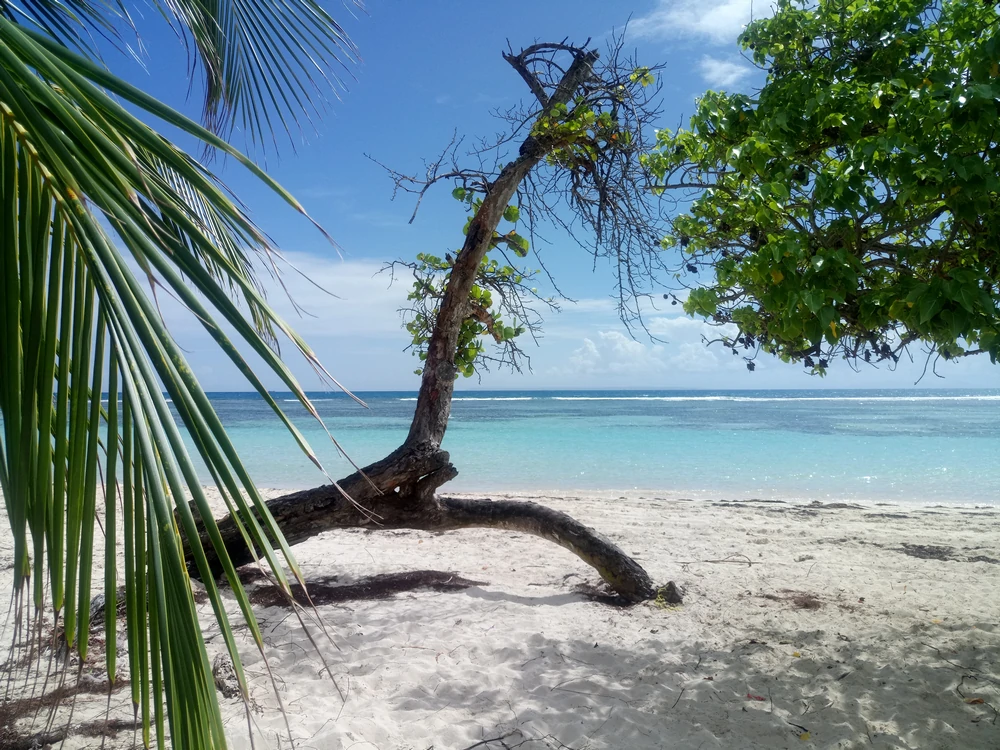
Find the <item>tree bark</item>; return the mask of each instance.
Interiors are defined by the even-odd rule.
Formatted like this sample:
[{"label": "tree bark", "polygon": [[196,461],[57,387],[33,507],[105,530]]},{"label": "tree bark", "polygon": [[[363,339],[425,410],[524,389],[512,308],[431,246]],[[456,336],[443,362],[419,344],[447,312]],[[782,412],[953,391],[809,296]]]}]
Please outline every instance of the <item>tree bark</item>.
[{"label": "tree bark", "polygon": [[[551,145],[530,134],[521,145],[518,157],[505,166],[491,186],[480,207],[470,224],[463,246],[456,258],[429,343],[416,409],[406,444],[429,441],[440,445],[446,432],[457,371],[454,363],[461,326],[470,313],[469,296],[476,279],[481,261],[492,247],[494,235],[505,210],[523,179],[551,150]],[[593,64],[599,58],[595,51],[579,51],[552,97],[545,102],[541,116],[546,116],[557,104],[567,104],[580,86],[593,76]]]},{"label": "tree bark", "polygon": [[[437,488],[458,474],[447,453],[440,448],[448,423],[456,376],[455,355],[462,324],[472,312],[469,301],[482,261],[494,244],[495,233],[504,212],[525,176],[560,144],[529,134],[520,146],[517,158],[506,165],[487,189],[454,262],[430,338],[415,412],[407,438],[396,452],[337,483],[286,495],[268,502],[268,507],[289,544],[296,544],[323,531],[340,528],[405,529],[440,531],[477,527],[497,528],[532,534],[561,545],[592,565],[619,596],[630,603],[649,599],[657,593],[646,571],[612,542],[565,514],[533,503],[461,499],[434,496]],[[532,87],[546,117],[557,105],[570,103],[577,92],[593,78],[597,52],[560,45],[533,45],[519,55],[503,56],[527,80],[533,77],[528,56],[542,50],[570,52],[574,59],[549,97],[538,81]],[[218,523],[226,550],[237,566],[255,558],[230,517]],[[204,532],[201,540],[214,573],[223,569]]]},{"label": "tree bark", "polygon": [[[458,474],[446,453],[427,442],[413,449],[401,448],[389,456],[338,483],[350,499],[333,485],[326,485],[290,494],[268,501],[268,507],[289,544],[296,544],[325,531],[344,528],[366,528],[374,530],[407,529],[430,531],[446,531],[467,528],[493,528],[530,534],[556,543],[572,552],[595,569],[620,598],[631,604],[655,597],[656,590],[646,571],[610,540],[566,514],[532,502],[444,497],[436,496],[435,489]],[[218,524],[228,554],[236,566],[252,562],[255,556],[246,546],[237,526],[229,516]],[[214,573],[219,575],[223,569],[207,535],[202,534],[202,542]],[[371,484],[378,487],[385,494],[377,495]]]}]

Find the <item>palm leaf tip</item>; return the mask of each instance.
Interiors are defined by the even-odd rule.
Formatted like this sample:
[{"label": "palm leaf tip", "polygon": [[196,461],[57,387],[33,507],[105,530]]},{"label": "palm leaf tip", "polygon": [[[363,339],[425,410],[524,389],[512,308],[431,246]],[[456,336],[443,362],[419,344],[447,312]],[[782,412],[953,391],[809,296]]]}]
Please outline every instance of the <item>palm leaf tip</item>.
[{"label": "palm leaf tip", "polygon": [[[259,144],[282,129],[294,144],[293,130],[297,129],[300,115],[309,121],[323,109],[327,96],[345,88],[344,75],[350,75],[350,66],[360,60],[357,49],[345,31],[316,0],[290,0],[280,3],[270,3],[253,0],[218,4],[209,12],[199,0],[163,0],[169,10],[187,30],[194,55],[193,68],[200,69],[204,83],[203,121],[212,132],[227,136],[237,128],[243,129],[252,143]],[[363,3],[353,2],[356,7],[363,9]]]}]

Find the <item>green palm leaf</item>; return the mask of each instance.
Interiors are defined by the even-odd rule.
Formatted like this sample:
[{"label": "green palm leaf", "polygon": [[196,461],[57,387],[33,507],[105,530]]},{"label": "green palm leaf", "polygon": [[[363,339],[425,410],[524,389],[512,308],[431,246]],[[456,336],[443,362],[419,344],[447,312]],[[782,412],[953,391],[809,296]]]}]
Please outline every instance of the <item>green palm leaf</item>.
[{"label": "green palm leaf", "polygon": [[19,617],[28,600],[38,613],[48,604],[82,659],[87,657],[96,514],[102,512],[105,535],[105,627],[109,679],[114,683],[119,501],[132,700],[142,716],[144,742],[164,743],[169,722],[170,743],[177,748],[222,747],[226,741],[188,577],[183,538],[203,581],[245,694],[246,683],[231,626],[196,531],[196,513],[205,524],[258,648],[264,644],[246,594],[219,539],[201,483],[161,389],[163,385],[232,512],[241,518],[246,541],[270,566],[280,585],[289,590],[283,565],[302,580],[290,551],[209,402],[136,275],[135,268],[185,303],[319,466],[307,443],[265,388],[218,321],[224,320],[315,416],[316,412],[276,351],[279,332],[322,371],[313,352],[270,307],[254,275],[255,257],[268,259],[271,245],[213,173],[120,104],[122,100],[144,111],[146,119],[169,123],[239,163],[305,216],[296,200],[219,135],[239,123],[257,137],[309,108],[313,88],[331,82],[330,65],[354,50],[325,10],[308,0],[265,3],[164,0],[164,11],[187,28],[207,77],[204,127],[115,77],[89,58],[83,24],[113,32],[125,9],[75,0],[26,2],[0,10],[0,451],[0,483],[15,544],[15,587]]},{"label": "green palm leaf", "polygon": [[[357,58],[357,51],[344,30],[317,0],[281,0],[275,3],[250,0],[155,0],[154,5],[177,30],[190,51],[190,74],[203,77],[203,120],[212,132],[226,135],[239,125],[255,144],[274,136],[280,128],[290,136],[300,114],[308,118],[321,111],[328,92],[343,87],[341,76]],[[122,28],[135,32],[131,16],[123,3],[98,0],[9,0],[0,7],[0,15],[95,58],[95,34],[122,45]],[[351,0],[356,7],[363,8],[363,0]]]},{"label": "green palm leaf", "polygon": [[281,128],[289,134],[298,114],[317,112],[325,91],[341,85],[334,69],[348,70],[342,63],[355,58],[355,50],[343,30],[316,0],[283,0],[267,3],[239,0],[217,3],[200,0],[162,0],[190,31],[205,78],[204,120],[213,132],[228,133],[237,124],[256,140],[267,137]]}]

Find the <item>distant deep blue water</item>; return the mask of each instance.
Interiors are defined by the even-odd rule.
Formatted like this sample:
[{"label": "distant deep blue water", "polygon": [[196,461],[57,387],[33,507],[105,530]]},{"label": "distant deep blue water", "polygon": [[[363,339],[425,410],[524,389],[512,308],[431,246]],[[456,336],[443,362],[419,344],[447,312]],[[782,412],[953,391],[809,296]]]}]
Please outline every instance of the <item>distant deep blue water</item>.
[{"label": "distant deep blue water", "polygon": [[[1000,389],[977,391],[515,391],[458,393],[445,443],[461,475],[448,486],[457,491],[522,490],[647,490],[700,496],[1000,504]],[[294,489],[324,482],[256,393],[213,393],[211,399],[259,486]],[[326,425],[360,466],[384,456],[405,438],[416,399],[412,392],[359,393],[369,406],[366,410],[341,394],[311,394]],[[340,478],[351,470],[321,429],[287,393],[278,399],[294,418],[333,477]]]}]

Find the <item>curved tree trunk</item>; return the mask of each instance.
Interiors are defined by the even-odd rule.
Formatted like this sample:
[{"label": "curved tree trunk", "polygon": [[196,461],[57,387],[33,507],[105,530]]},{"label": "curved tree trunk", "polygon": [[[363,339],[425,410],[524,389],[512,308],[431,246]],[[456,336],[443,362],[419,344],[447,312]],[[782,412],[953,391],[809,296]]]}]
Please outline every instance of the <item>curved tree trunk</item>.
[{"label": "curved tree trunk", "polygon": [[[436,488],[457,474],[446,452],[427,442],[412,448],[401,448],[386,458],[342,480],[338,485],[326,485],[293,493],[268,501],[268,507],[289,544],[296,544],[327,530],[362,527],[374,530],[403,529],[443,531],[467,528],[494,528],[531,534],[563,546],[593,567],[623,600],[634,603],[655,597],[656,590],[646,571],[610,540],[565,513],[531,502],[443,497],[435,495]],[[229,556],[237,566],[253,561],[256,557],[246,546],[238,528],[231,517],[219,521],[219,528]],[[203,545],[215,574],[223,570],[206,535],[202,537]],[[378,495],[372,485],[384,493]]]},{"label": "curved tree trunk", "polygon": [[[455,358],[461,326],[471,311],[469,300],[481,262],[493,245],[495,233],[505,210],[515,194],[520,183],[539,162],[558,145],[529,134],[520,147],[518,157],[504,167],[489,189],[469,226],[463,246],[456,257],[428,346],[416,408],[406,444],[430,441],[440,445],[446,432],[457,372]],[[543,109],[539,117],[544,117],[558,104],[567,104],[579,88],[593,78],[593,65],[599,57],[596,51],[577,50],[573,60],[552,97],[542,100],[545,92],[538,92]],[[523,51],[520,56],[504,56],[524,76]]]},{"label": "curved tree trunk", "polygon": [[[441,446],[448,423],[456,376],[455,357],[461,326],[471,313],[470,294],[483,259],[494,244],[498,224],[524,177],[561,143],[530,134],[521,145],[516,159],[506,165],[490,185],[469,227],[464,244],[456,257],[428,345],[415,413],[406,441],[394,453],[337,483],[291,494],[269,501],[267,505],[288,542],[294,544],[329,529],[356,527],[386,529],[449,530],[474,527],[498,528],[533,534],[563,546],[594,567],[617,594],[631,603],[655,597],[656,591],[646,571],[612,542],[565,514],[528,502],[465,500],[435,496],[435,490],[458,474]],[[559,104],[569,104],[575,95],[593,80],[597,52],[562,45],[534,45],[520,54],[503,56],[528,83],[546,116]],[[528,63],[531,54],[560,51],[572,53],[573,60],[549,97]],[[231,517],[219,523],[226,549],[237,566],[253,559]],[[201,538],[214,571],[222,569],[204,533]]]}]

